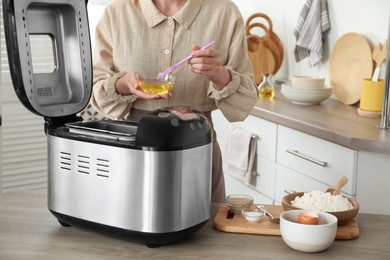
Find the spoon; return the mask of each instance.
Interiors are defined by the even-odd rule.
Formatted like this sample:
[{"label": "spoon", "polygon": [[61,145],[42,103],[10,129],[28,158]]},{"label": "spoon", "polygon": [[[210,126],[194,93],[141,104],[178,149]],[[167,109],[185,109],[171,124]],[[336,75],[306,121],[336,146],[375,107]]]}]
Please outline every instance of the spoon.
[{"label": "spoon", "polygon": [[256,207],[257,208],[264,212],[264,213],[270,217],[271,217],[271,220],[268,221],[271,221],[272,223],[279,224],[280,220],[280,218],[277,218],[272,215],[265,207],[264,205],[257,204]]},{"label": "spoon", "polygon": [[[191,53],[190,55],[185,58],[179,62],[173,65],[164,71],[158,74],[157,76],[157,80],[159,80],[163,78],[167,75],[171,73],[175,70],[181,65],[188,61],[189,60],[193,57]],[[206,49],[212,46],[216,41],[215,40],[211,42],[202,47],[200,50]]]},{"label": "spoon", "polygon": [[330,192],[332,195],[336,195],[340,194],[340,190],[348,181],[347,177],[345,176],[341,176],[338,180],[334,185],[329,187],[326,191],[326,192]]},{"label": "spoon", "polygon": [[387,40],[386,40],[383,45],[379,43],[380,44],[376,45],[373,51],[373,60],[375,61],[376,65],[376,66],[372,79],[374,82],[378,81],[381,67],[385,60],[386,60],[387,50]]}]

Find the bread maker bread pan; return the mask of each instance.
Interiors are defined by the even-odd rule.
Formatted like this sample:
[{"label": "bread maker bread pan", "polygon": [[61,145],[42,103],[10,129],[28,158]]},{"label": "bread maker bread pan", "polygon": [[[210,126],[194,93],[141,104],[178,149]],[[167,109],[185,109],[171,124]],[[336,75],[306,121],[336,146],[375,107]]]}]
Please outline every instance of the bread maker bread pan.
[{"label": "bread maker bread pan", "polygon": [[[142,117],[138,124],[115,121],[98,121],[84,122],[77,115],[89,102],[92,86],[92,62],[87,10],[87,0],[3,0],[3,10],[6,42],[12,81],[17,96],[27,109],[44,118],[44,127],[48,144],[48,208],[63,226],[78,226],[90,228],[123,238],[144,243],[151,247],[172,243],[191,234],[203,226],[210,219],[211,189],[211,165],[212,151],[210,127],[205,115],[188,107],[168,107],[151,112]],[[30,39],[32,35],[49,37],[52,42],[55,64],[53,72],[34,73]]]}]

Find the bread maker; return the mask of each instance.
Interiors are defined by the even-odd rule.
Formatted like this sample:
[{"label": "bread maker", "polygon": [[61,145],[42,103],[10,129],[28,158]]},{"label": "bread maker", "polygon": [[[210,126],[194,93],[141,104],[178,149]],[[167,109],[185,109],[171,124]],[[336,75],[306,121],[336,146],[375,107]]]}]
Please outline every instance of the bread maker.
[{"label": "bread maker", "polygon": [[[191,234],[202,227],[210,218],[211,194],[211,173],[212,143],[209,123],[203,114],[188,107],[168,107],[153,111],[143,116],[137,124],[127,122],[106,120],[85,122],[76,114],[86,107],[90,99],[92,88],[92,61],[86,0],[3,0],[4,28],[12,82],[17,96],[27,109],[44,118],[44,127],[48,144],[48,208],[63,226],[77,226],[89,228],[123,238],[144,243],[150,247],[158,246],[174,242]],[[55,60],[55,68],[52,72],[34,73],[30,39],[32,35],[49,37],[52,43]]]}]

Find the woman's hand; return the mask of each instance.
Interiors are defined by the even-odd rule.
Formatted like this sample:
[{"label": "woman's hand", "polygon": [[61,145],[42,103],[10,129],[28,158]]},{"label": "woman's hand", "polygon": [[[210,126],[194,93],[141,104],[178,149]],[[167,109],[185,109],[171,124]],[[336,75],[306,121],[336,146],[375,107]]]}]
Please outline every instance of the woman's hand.
[{"label": "woman's hand", "polygon": [[220,58],[220,54],[216,51],[212,49],[208,49],[200,50],[200,46],[195,45],[191,47],[193,51],[192,54],[193,58],[191,58],[188,62],[193,72],[204,76],[212,82],[213,82],[214,86],[217,90],[221,90],[224,87],[231,81],[231,77],[230,73],[227,69],[222,66]]},{"label": "woman's hand", "polygon": [[135,72],[129,72],[129,73],[118,79],[115,84],[116,91],[118,94],[125,95],[134,95],[140,98],[145,99],[156,99],[165,98],[169,98],[173,95],[171,93],[159,95],[153,94],[148,94],[143,91],[139,86],[139,78],[137,73]]}]

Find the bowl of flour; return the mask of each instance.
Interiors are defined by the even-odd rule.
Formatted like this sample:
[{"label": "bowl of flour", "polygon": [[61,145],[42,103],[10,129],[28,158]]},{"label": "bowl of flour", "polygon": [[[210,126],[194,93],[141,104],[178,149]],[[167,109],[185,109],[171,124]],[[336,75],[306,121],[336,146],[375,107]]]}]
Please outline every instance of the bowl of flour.
[{"label": "bowl of flour", "polygon": [[288,210],[303,209],[317,211],[327,212],[337,217],[338,221],[338,225],[344,225],[351,221],[351,220],[355,218],[359,211],[359,204],[354,200],[350,198],[344,196],[340,194],[338,195],[333,195],[329,192],[317,191],[310,191],[306,192],[298,192],[289,194],[283,197],[282,201],[282,205],[284,210]]}]

